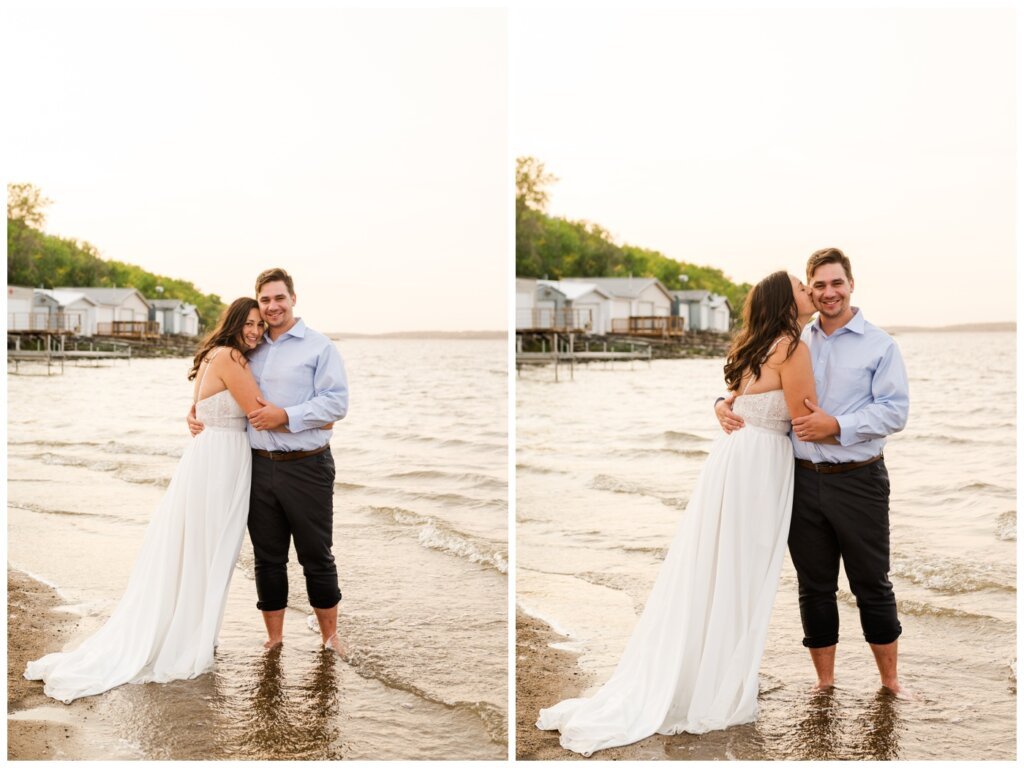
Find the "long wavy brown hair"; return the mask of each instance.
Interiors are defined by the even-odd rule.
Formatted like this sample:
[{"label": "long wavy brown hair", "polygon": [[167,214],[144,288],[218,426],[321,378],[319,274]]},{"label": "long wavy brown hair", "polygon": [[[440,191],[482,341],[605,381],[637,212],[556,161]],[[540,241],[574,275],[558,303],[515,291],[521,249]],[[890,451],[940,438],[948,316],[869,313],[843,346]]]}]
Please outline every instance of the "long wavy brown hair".
[{"label": "long wavy brown hair", "polygon": [[189,381],[194,380],[202,362],[212,349],[219,346],[228,346],[245,358],[249,351],[243,340],[242,336],[250,311],[259,308],[258,302],[250,297],[243,297],[235,300],[223,313],[214,329],[204,337],[200,343],[188,376]]},{"label": "long wavy brown hair", "polygon": [[800,338],[801,330],[798,320],[798,311],[789,274],[783,270],[772,273],[760,281],[747,295],[743,309],[743,327],[734,340],[727,357],[724,372],[727,385],[731,391],[736,391],[745,373],[749,370],[755,378],[759,376],[769,350],[774,341],[781,337],[790,339],[786,360],[794,352]]}]

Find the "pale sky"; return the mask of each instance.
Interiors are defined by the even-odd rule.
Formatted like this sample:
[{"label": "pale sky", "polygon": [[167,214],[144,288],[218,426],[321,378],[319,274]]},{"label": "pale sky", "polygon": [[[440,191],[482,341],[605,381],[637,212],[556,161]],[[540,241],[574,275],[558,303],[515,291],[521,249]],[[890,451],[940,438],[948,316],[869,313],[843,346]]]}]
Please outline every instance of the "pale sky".
[{"label": "pale sky", "polygon": [[297,314],[321,331],[499,330],[507,327],[509,187],[507,13],[502,9],[453,10],[84,10],[4,10],[0,59],[5,72],[4,181],[32,182],[53,200],[45,230],[94,243],[105,257],[136,264],[154,272],[185,279],[227,301],[252,293],[255,276],[265,267],[284,266],[296,279]]},{"label": "pale sky", "polygon": [[733,10],[563,11],[519,9],[511,13],[512,139],[513,154],[537,156],[561,180],[552,187],[549,213],[601,223],[622,242],[648,247],[680,260],[719,267],[735,280],[753,283],[779,267],[801,276],[807,257],[819,247],[838,246],[851,258],[855,280],[854,303],[879,325],[935,325],[1015,320],[1016,111],[1015,52],[1016,19],[1013,10]]}]

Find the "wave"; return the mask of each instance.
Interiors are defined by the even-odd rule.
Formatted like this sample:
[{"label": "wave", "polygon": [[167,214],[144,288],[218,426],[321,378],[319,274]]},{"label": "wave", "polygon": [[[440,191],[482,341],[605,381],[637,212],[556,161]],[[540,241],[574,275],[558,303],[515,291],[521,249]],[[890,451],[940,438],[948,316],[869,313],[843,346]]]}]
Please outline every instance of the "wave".
[{"label": "wave", "polygon": [[996,524],[996,538],[1005,541],[1017,541],[1016,530],[1016,510],[1008,510],[997,517]]},{"label": "wave", "polygon": [[[981,624],[986,624],[1004,630],[1013,630],[1015,626],[1014,622],[1010,622],[993,616],[955,608],[942,606],[916,600],[897,597],[897,609],[899,613],[921,617],[931,617],[970,622],[976,631]],[[837,599],[846,604],[853,606],[857,605],[856,597],[850,592],[844,589],[837,589]]]},{"label": "wave", "polygon": [[391,432],[382,435],[382,439],[400,442],[411,442],[431,444],[443,447],[469,447],[475,450],[493,451],[503,453],[507,453],[507,442],[494,443],[456,438],[443,438],[427,435]]},{"label": "wave", "polygon": [[449,701],[444,698],[429,692],[396,674],[369,649],[351,648],[346,658],[347,664],[363,677],[381,682],[391,688],[409,693],[420,698],[446,707],[453,710],[469,712],[477,716],[481,721],[488,736],[493,742],[507,746],[507,716],[504,710],[490,702],[480,701]]},{"label": "wave", "polygon": [[654,555],[657,559],[662,560],[667,556],[668,548],[666,547],[642,546],[616,545],[611,548],[633,554],[634,553]]},{"label": "wave", "polygon": [[157,440],[147,441],[132,444],[110,440],[106,441],[71,441],[49,440],[33,440],[29,441],[9,441],[8,446],[29,447],[52,449],[81,448],[112,454],[162,456],[179,459],[184,451],[181,447],[168,446],[163,442]]},{"label": "wave", "polygon": [[687,444],[704,444],[712,441],[710,438],[686,432],[668,430],[662,433],[662,437],[671,442],[675,442]]},{"label": "wave", "polygon": [[469,484],[472,488],[483,488],[503,491],[507,489],[507,483],[491,476],[470,472],[458,473],[439,470],[415,470],[384,475],[385,479],[403,480],[407,479],[418,480],[439,480],[449,482],[460,482]]},{"label": "wave", "polygon": [[926,560],[907,556],[894,556],[891,565],[891,573],[925,587],[940,592],[955,593],[966,593],[990,589],[1016,593],[1015,578],[1012,566],[1008,569],[999,565],[970,562],[930,554]]},{"label": "wave", "polygon": [[337,489],[350,491],[361,490],[366,488],[366,486],[361,484],[352,483],[348,482],[336,481],[334,487]]},{"label": "wave", "polygon": [[1014,495],[1014,490],[1000,485],[979,481],[975,481],[959,487],[956,489],[961,492],[975,492],[980,491],[994,493],[1001,495],[1006,494]]},{"label": "wave", "polygon": [[989,616],[959,609],[939,606],[924,602],[897,598],[897,605],[898,611],[903,614],[919,616],[927,616],[967,621],[975,625],[979,622],[985,622],[1012,627],[1012,623]]},{"label": "wave", "polygon": [[702,459],[707,457],[709,453],[707,450],[699,449],[690,449],[666,447],[654,448],[645,447],[628,450],[620,451],[619,455],[631,457],[644,457],[658,454],[674,456],[680,456],[688,458],[698,458]]},{"label": "wave", "polygon": [[516,463],[516,472],[528,472],[536,474],[558,474],[565,475],[570,474],[568,471],[564,470],[546,467],[541,467],[536,465],[524,463]]},{"label": "wave", "polygon": [[139,454],[155,456],[163,456],[180,459],[183,452],[182,448],[166,447],[158,441],[142,444],[128,444],[115,441],[109,441],[99,445],[100,450],[107,453],[126,454],[135,455]]},{"label": "wave", "polygon": [[928,442],[937,443],[943,445],[970,445],[1001,444],[1002,441],[979,440],[951,434],[939,433],[918,433],[909,433],[902,437],[902,441],[919,442]]},{"label": "wave", "polygon": [[130,463],[56,454],[52,453],[44,453],[33,457],[39,459],[44,465],[77,467],[94,471],[111,473],[120,480],[139,485],[153,485],[165,488],[170,484],[170,476],[147,474],[137,474],[141,470],[149,470]]},{"label": "wave", "polygon": [[660,499],[664,505],[674,509],[685,510],[689,502],[689,498],[669,497],[664,497]]},{"label": "wave", "polygon": [[507,553],[495,542],[460,531],[448,524],[435,518],[398,507],[383,507],[370,506],[362,508],[395,524],[417,530],[419,542],[422,546],[462,558],[471,562],[493,568],[504,575],[508,573]]},{"label": "wave", "polygon": [[9,506],[40,514],[44,514],[60,516],[66,516],[78,518],[94,518],[111,521],[115,521],[119,523],[132,522],[121,516],[98,512],[75,511],[50,508],[29,502],[21,502],[17,503],[9,503]]},{"label": "wave", "polygon": [[507,512],[507,501],[505,497],[507,485],[503,484],[501,488],[502,494],[501,498],[476,498],[453,492],[434,492],[415,490],[409,490],[392,487],[385,487],[350,484],[335,483],[335,487],[347,490],[358,490],[369,495],[381,495],[415,501],[424,500],[438,502],[442,504],[472,509],[498,508]]},{"label": "wave", "polygon": [[599,474],[590,481],[589,487],[595,490],[600,490],[623,494],[636,495],[651,495],[646,487],[640,484],[619,478],[604,474]]}]

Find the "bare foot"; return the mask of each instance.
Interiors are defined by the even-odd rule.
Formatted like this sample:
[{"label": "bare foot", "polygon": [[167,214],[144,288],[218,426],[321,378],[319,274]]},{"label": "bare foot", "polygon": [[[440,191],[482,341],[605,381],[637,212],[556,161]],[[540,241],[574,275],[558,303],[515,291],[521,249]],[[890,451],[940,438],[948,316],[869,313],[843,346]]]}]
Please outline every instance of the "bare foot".
[{"label": "bare foot", "polygon": [[268,640],[264,642],[263,647],[268,650],[282,646],[283,642],[281,639],[275,640],[268,639]]},{"label": "bare foot", "polygon": [[323,646],[324,650],[330,650],[336,653],[342,660],[347,659],[347,650],[341,642],[337,634],[333,634],[328,640],[324,642]]},{"label": "bare foot", "polygon": [[899,700],[910,701],[916,701],[917,697],[910,689],[898,683],[891,685],[882,685],[880,692],[894,697]]},{"label": "bare foot", "polygon": [[822,682],[820,681],[810,689],[810,693],[815,694],[832,692],[835,687],[833,682]]}]

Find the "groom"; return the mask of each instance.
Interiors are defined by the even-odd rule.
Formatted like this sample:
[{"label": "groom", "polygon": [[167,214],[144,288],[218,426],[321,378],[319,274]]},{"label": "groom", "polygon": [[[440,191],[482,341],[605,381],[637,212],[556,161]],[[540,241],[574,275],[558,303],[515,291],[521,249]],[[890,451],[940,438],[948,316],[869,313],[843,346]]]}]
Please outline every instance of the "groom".
[{"label": "groom", "polygon": [[[790,553],[798,578],[804,647],[808,647],[821,689],[832,687],[839,622],[836,598],[840,558],[856,599],[863,633],[873,653],[883,686],[898,695],[902,692],[897,673],[897,639],[902,632],[889,573],[889,480],[882,453],[886,437],[903,429],[908,417],[909,395],[906,371],[897,345],[885,332],[866,321],[862,312],[849,304],[854,285],[850,260],[838,248],[817,250],[807,262],[807,277],[818,318],[804,329],[802,339],[810,347],[819,407],[805,401],[812,413],[793,420],[792,439],[796,461],[792,522],[789,537]],[[743,426],[742,419],[731,412],[731,397],[716,403],[716,414],[726,433]]]},{"label": "groom", "polygon": [[[348,406],[348,385],[342,358],[329,338],[307,327],[293,312],[296,298],[292,277],[281,268],[262,271],[256,281],[256,296],[267,331],[263,341],[249,357],[250,368],[267,402],[260,400],[261,407],[248,414],[253,461],[248,528],[253,545],[258,602],[268,634],[267,649],[282,643],[284,615],[288,597],[287,561],[292,539],[305,576],[307,596],[316,616],[324,646],[342,654],[342,648],[337,636],[337,606],[341,597],[332,548],[335,467],[329,444],[331,432],[322,428],[345,417]],[[195,436],[203,426],[190,415],[189,428]]]}]

